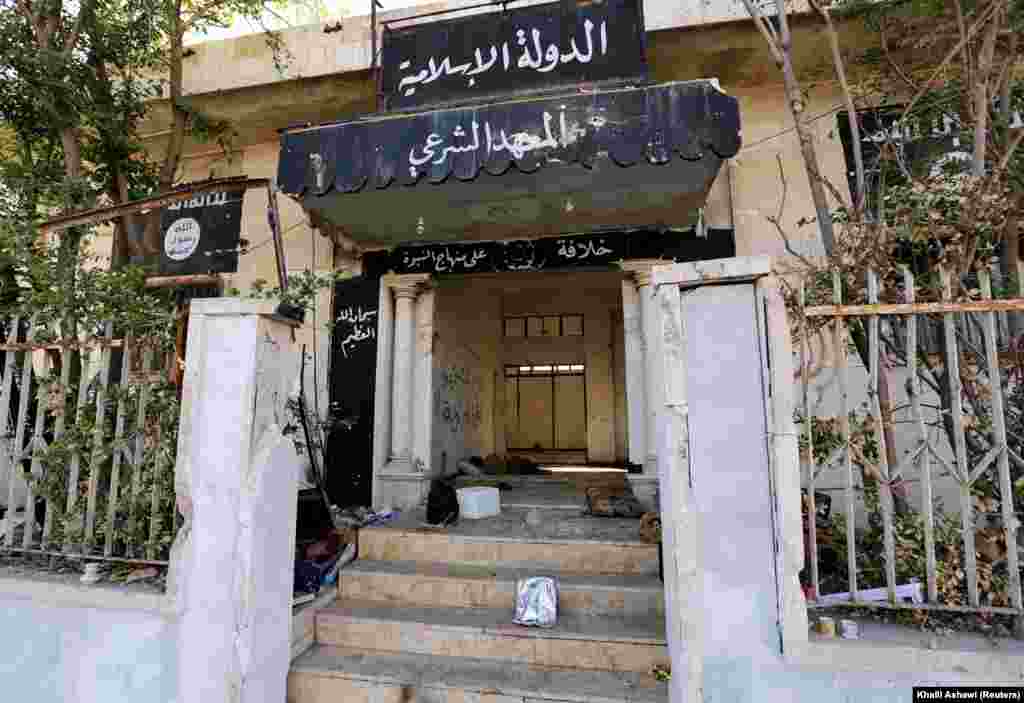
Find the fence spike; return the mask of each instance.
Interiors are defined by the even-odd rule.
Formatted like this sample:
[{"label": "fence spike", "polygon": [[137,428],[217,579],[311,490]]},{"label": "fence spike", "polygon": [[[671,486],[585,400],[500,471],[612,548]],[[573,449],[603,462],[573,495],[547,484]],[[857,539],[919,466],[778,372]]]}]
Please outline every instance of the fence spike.
[{"label": "fence spike", "polygon": [[[150,368],[152,364],[154,353],[151,345],[146,345],[143,351],[141,363],[141,376],[142,380],[135,426],[135,449],[132,464],[132,491],[129,518],[129,529],[133,535],[138,527],[138,512],[142,490],[142,475],[145,452],[145,420],[151,382],[150,377]],[[139,557],[141,551],[137,544],[132,549],[133,556]]]},{"label": "fence spike", "polygon": [[113,323],[108,321],[105,325],[105,332],[104,337],[108,344],[104,346],[101,355],[100,383],[96,396],[96,416],[93,440],[93,448],[90,461],[84,538],[84,547],[87,552],[92,552],[94,545],[94,536],[100,473],[100,465],[102,457],[102,445],[104,437],[106,410],[106,397],[109,385],[111,354],[109,343],[113,336]]},{"label": "fence spike", "polygon": [[[878,315],[871,315],[868,320],[869,370],[869,395],[874,423],[875,438],[878,448],[878,462],[881,479],[878,483],[880,504],[883,524],[883,544],[885,559],[885,573],[887,592],[890,603],[896,603],[895,546],[893,515],[893,501],[890,468],[888,462],[887,445],[879,392],[879,377],[881,373],[882,357],[880,346],[880,321]],[[870,268],[867,273],[868,303],[876,306],[879,302],[879,282],[877,272]]]},{"label": "fence spike", "polygon": [[[858,599],[856,553],[855,493],[851,452],[851,439],[849,419],[849,397],[847,347],[843,330],[843,320],[837,317],[833,321],[833,352],[837,369],[840,398],[839,423],[842,441],[845,482],[844,486],[847,539],[847,553],[850,600],[856,602]],[[843,301],[842,282],[839,270],[832,270],[833,301],[838,307]]]},{"label": "fence spike", "polygon": [[[7,505],[10,518],[6,523],[6,543],[10,546],[14,546],[14,522],[13,518],[16,507],[15,495],[18,479],[22,477],[21,463],[24,458],[24,442],[28,408],[31,402],[32,356],[30,352],[23,352],[21,381],[18,397],[18,407],[14,442],[11,446],[10,457],[9,485]],[[31,505],[25,508],[25,530],[31,532],[34,520],[34,512]],[[28,344],[33,341],[36,330],[35,320],[29,322],[27,337]],[[25,481],[27,490],[29,481]],[[26,498],[32,497],[26,494]]]},{"label": "fence spike", "polygon": [[[973,509],[967,464],[966,441],[963,423],[962,394],[962,382],[960,372],[960,355],[956,329],[955,312],[943,313],[943,321],[949,384],[949,393],[950,419],[953,428],[955,456],[960,482],[960,499],[961,527],[964,550],[969,603],[974,606],[979,605],[975,543]],[[944,265],[940,270],[943,300],[951,302],[954,298],[950,271]]]},{"label": "fence spike", "polygon": [[[1020,571],[1016,538],[1017,522],[1014,506],[1014,490],[1010,472],[1004,402],[1004,389],[998,355],[996,324],[993,313],[984,314],[984,325],[987,369],[991,396],[992,428],[995,439],[993,450],[998,452],[998,481],[1000,488],[1002,517],[1007,550],[1008,586],[1010,603],[1014,608],[1023,609]],[[992,299],[991,281],[986,270],[979,273],[983,299]],[[971,481],[979,476],[982,470],[977,470]],[[1024,618],[1023,612],[1018,618]]]},{"label": "fence spike", "polygon": [[126,335],[123,346],[123,351],[115,426],[111,474],[110,478],[104,546],[104,556],[110,557],[113,553],[114,539],[114,531],[120,494],[120,472],[123,453],[118,446],[123,438],[126,410],[125,395],[129,387],[128,379],[133,348],[130,336]]}]

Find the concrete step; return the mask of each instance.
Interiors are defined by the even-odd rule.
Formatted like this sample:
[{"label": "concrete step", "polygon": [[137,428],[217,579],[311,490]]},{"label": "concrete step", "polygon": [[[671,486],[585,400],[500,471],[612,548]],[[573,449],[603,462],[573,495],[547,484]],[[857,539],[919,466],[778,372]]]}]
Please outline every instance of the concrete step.
[{"label": "concrete step", "polygon": [[667,684],[658,682],[648,673],[618,673],[594,671],[548,669],[541,667],[475,658],[451,657],[404,653],[369,652],[365,650],[317,645],[294,662],[288,678],[288,703],[365,703],[408,701],[418,703],[627,703],[668,703]]},{"label": "concrete step", "polygon": [[526,521],[527,510],[503,509],[500,516],[478,520],[463,520],[451,527],[443,529],[424,528],[425,514],[422,509],[403,514],[393,522],[360,530],[359,558],[364,560],[463,563],[520,568],[537,568],[565,572],[621,575],[658,574],[658,546],[639,541],[639,520],[586,517],[570,511],[542,511],[540,523],[532,525]]},{"label": "concrete step", "polygon": [[601,671],[649,672],[652,666],[668,664],[663,617],[657,615],[630,618],[594,617],[561,612],[556,626],[547,629],[522,627],[512,623],[513,607],[493,609],[397,607],[381,603],[345,600],[343,604],[320,610],[316,619],[316,639],[319,644],[383,651],[502,660],[527,665],[582,668]]},{"label": "concrete step", "polygon": [[650,616],[664,613],[663,584],[654,575],[602,575],[567,573],[534,568],[520,569],[462,564],[359,560],[346,567],[339,577],[339,600],[373,600],[399,606],[486,608],[512,608],[515,601],[515,586],[518,578],[529,576],[553,576],[559,579],[559,612],[587,615],[632,616]]}]

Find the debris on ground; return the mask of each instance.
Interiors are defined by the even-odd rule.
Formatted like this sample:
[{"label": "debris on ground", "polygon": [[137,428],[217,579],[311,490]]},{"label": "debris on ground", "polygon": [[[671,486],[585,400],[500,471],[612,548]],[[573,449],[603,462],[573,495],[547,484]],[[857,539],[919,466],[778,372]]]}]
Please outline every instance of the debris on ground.
[{"label": "debris on ground", "polygon": [[389,511],[375,512],[369,508],[360,506],[343,509],[333,504],[330,509],[332,519],[336,528],[357,528],[371,526],[387,522],[398,516],[399,511]]},{"label": "debris on ground", "polygon": [[625,518],[641,518],[644,512],[642,507],[629,485],[625,482],[619,486],[593,486],[585,490],[587,506],[584,515]]},{"label": "debris on ground", "polygon": [[516,605],[513,621],[516,625],[549,628],[557,625],[558,581],[552,577],[530,577],[517,580],[516,590]]},{"label": "debris on ground", "polygon": [[640,524],[639,533],[641,540],[647,543],[653,544],[661,541],[661,521],[659,513],[655,512],[647,512],[642,515]]},{"label": "debris on ground", "polygon": [[670,667],[662,665],[655,665],[650,671],[651,675],[658,681],[664,682],[671,680],[671,672]]},{"label": "debris on ground", "polygon": [[[947,637],[967,633],[980,634],[992,640],[1013,637],[1013,616],[1004,614],[939,611],[935,610],[894,609],[870,604],[859,606],[830,606],[826,613],[836,619],[855,619],[861,623],[877,623],[907,626],[921,632],[941,637]],[[809,614],[814,618],[814,609]]]},{"label": "debris on ground", "polygon": [[160,571],[155,567],[146,567],[148,568],[136,569],[130,572],[124,579],[124,583],[132,583],[141,580],[155,578],[160,575]]}]

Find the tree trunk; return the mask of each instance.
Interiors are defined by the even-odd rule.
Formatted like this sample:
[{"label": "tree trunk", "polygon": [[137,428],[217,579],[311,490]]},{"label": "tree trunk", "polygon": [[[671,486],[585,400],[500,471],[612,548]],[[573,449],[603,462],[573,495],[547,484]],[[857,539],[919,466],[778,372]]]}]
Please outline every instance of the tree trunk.
[{"label": "tree trunk", "polygon": [[781,67],[783,72],[786,96],[800,145],[800,148],[809,182],[819,230],[826,253],[832,253],[834,246],[834,234],[830,208],[824,186],[811,128],[805,117],[805,107],[801,87],[796,76],[788,46],[784,46],[782,54],[783,62]]},{"label": "tree trunk", "polygon": [[989,83],[991,79],[996,41],[1001,24],[1003,10],[997,10],[992,17],[984,37],[977,61],[977,69],[973,86],[974,132],[974,145],[971,171],[973,176],[981,177],[985,174],[990,102]]}]

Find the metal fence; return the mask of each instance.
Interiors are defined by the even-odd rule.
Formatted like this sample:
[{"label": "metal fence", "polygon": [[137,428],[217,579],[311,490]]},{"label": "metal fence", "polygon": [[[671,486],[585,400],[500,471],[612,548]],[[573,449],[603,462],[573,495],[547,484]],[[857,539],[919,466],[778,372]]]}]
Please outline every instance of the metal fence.
[{"label": "metal fence", "polygon": [[152,340],[114,337],[114,324],[106,323],[96,336],[54,340],[54,327],[18,318],[0,321],[6,329],[0,386],[0,488],[6,475],[6,495],[0,495],[5,517],[0,523],[0,551],[60,555],[128,562],[165,563],[176,527],[173,486],[174,457],[178,417],[176,388],[167,382],[167,357]]},{"label": "metal fence", "polygon": [[[1007,424],[1021,422],[1020,369],[1013,369],[1015,348],[1008,336],[1006,315],[1024,310],[1024,291],[1016,290],[1012,298],[993,297],[990,272],[982,271],[967,284],[941,268],[923,281],[907,270],[888,280],[886,302],[880,302],[880,276],[868,270],[864,281],[844,282],[836,271],[829,280],[807,281],[800,287],[803,406],[800,414],[807,562],[805,586],[811,606],[865,603],[871,585],[863,579],[867,561],[878,565],[883,573],[874,579],[880,607],[1024,615],[1017,532],[1024,489],[1024,462],[1020,436],[1008,431]],[[912,448],[892,465],[883,419],[892,428],[892,416],[884,417],[879,388],[880,351],[889,370],[897,366],[905,380],[908,418],[897,429]],[[838,413],[830,417],[816,417],[812,409],[811,344],[817,334],[827,338],[838,391]],[[867,358],[867,408],[852,407],[848,357],[858,352]],[[818,490],[823,472],[837,472],[843,483],[840,515],[825,518]],[[956,514],[936,508],[935,493],[937,469],[951,475],[959,498]],[[894,488],[909,477],[920,483],[920,502],[907,511],[894,512]],[[874,555],[865,544],[872,520],[856,521],[857,503],[873,486],[878,500],[866,511],[874,510]],[[823,556],[830,549],[828,570],[839,574],[846,591],[822,594]],[[898,591],[897,575],[917,577],[923,599],[907,603]],[[942,332],[940,354],[925,339],[936,324]],[[844,304],[844,291],[857,290],[858,304]],[[863,334],[858,351],[850,330]],[[922,400],[935,400],[927,413]],[[826,548],[821,543],[827,534],[832,543]],[[979,589],[979,573],[988,587]]]}]

